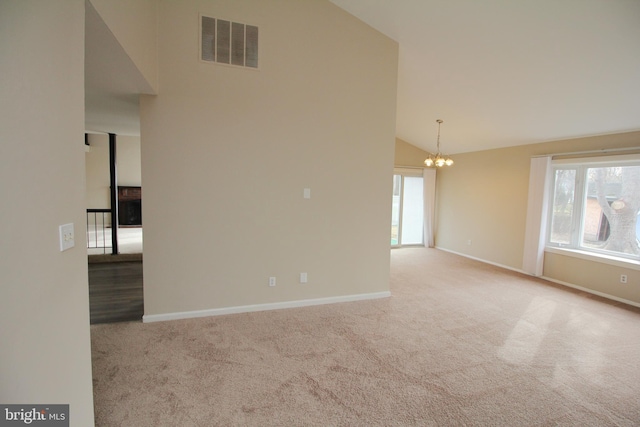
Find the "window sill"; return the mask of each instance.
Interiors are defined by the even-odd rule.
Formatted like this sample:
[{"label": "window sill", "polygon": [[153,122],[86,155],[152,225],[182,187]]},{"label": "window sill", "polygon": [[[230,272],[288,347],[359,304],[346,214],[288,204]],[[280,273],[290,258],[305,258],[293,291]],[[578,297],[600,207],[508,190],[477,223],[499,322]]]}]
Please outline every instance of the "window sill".
[{"label": "window sill", "polygon": [[640,261],[633,260],[624,258],[599,254],[578,250],[553,247],[545,247],[545,252],[553,253],[587,260],[589,261],[598,262],[635,270],[640,270]]}]

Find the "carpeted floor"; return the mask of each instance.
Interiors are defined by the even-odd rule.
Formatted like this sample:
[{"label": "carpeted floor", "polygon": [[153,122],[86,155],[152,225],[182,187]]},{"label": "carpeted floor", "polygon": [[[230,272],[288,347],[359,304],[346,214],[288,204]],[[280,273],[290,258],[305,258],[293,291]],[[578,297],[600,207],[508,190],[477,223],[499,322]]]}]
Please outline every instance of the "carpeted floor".
[{"label": "carpeted floor", "polygon": [[147,324],[132,322],[91,326],[96,426],[597,426],[640,426],[640,310],[433,249],[413,248],[391,250],[391,298],[369,301]]}]

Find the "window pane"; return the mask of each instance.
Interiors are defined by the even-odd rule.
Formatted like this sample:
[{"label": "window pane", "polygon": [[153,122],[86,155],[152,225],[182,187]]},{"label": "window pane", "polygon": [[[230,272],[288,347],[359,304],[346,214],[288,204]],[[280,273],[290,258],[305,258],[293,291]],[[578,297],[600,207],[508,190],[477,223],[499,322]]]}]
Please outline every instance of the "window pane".
[{"label": "window pane", "polygon": [[620,254],[640,254],[638,243],[637,223],[640,206],[640,166],[622,166],[618,167],[587,168],[586,198],[583,216],[583,224],[581,239],[581,245],[586,248],[605,250]]},{"label": "window pane", "polygon": [[423,196],[423,177],[415,177],[405,176],[404,181],[403,197],[402,220],[401,244],[422,244],[424,235],[423,228],[423,221],[424,217],[423,212],[424,207]]},{"label": "window pane", "polygon": [[401,183],[402,181],[400,175],[393,175],[393,185],[392,208],[392,213],[391,236],[391,245],[399,245],[399,239],[398,232],[399,228],[400,208]]},{"label": "window pane", "polygon": [[550,242],[557,244],[571,244],[571,233],[573,221],[574,207],[576,169],[559,169],[555,171],[554,192],[553,206],[551,222],[551,227]]}]

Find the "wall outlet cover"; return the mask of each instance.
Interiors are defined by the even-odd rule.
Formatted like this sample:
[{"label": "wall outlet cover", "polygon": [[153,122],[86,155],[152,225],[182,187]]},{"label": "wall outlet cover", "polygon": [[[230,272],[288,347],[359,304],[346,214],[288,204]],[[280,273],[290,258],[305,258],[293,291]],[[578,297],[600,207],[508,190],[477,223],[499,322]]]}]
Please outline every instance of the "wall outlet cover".
[{"label": "wall outlet cover", "polygon": [[75,245],[74,226],[73,222],[68,224],[60,225],[59,229],[60,251],[65,251],[74,247]]}]

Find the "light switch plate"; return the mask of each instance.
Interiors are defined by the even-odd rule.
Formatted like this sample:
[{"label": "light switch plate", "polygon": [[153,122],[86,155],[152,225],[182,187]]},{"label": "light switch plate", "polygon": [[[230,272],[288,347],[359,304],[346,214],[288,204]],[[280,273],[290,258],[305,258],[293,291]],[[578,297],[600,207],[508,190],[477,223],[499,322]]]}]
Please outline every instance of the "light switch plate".
[{"label": "light switch plate", "polygon": [[74,247],[75,246],[74,227],[73,222],[68,224],[60,225],[59,228],[60,251],[64,251]]},{"label": "light switch plate", "polygon": [[310,199],[311,197],[311,192],[310,188],[304,188],[303,195],[304,198],[306,199]]}]

